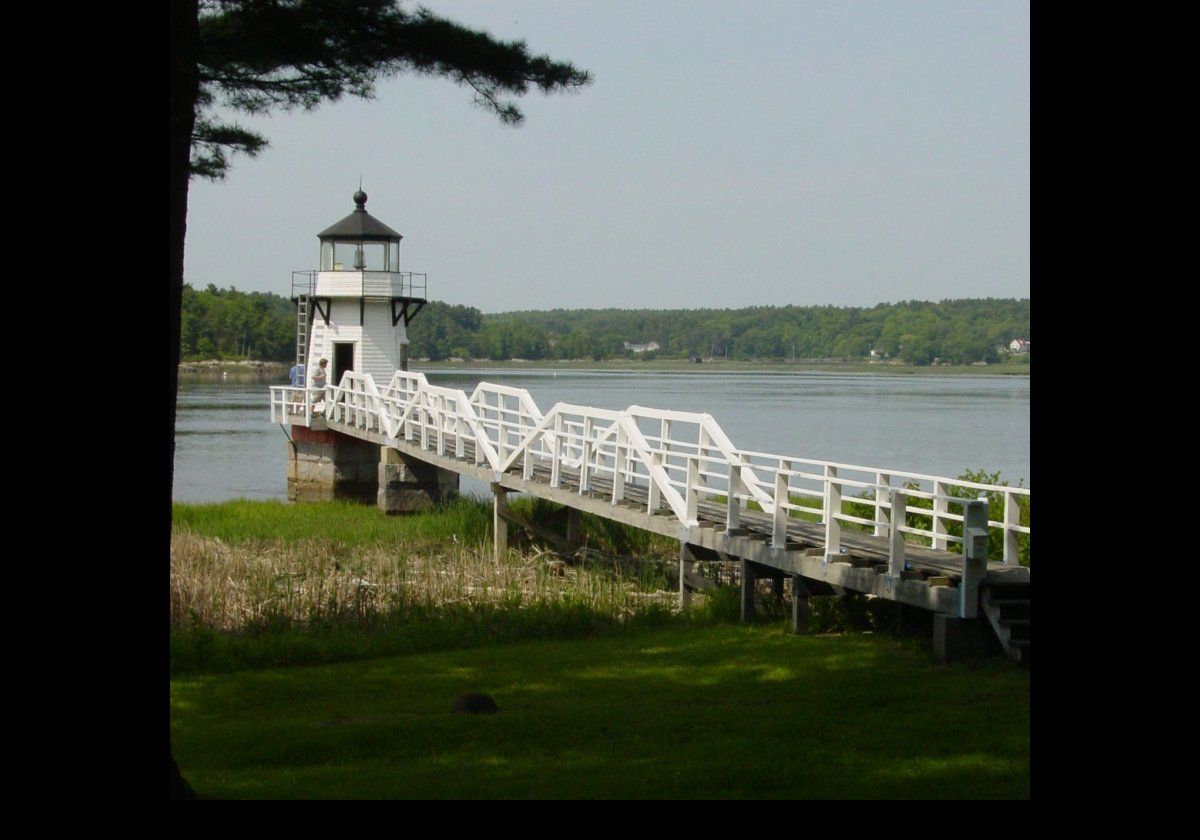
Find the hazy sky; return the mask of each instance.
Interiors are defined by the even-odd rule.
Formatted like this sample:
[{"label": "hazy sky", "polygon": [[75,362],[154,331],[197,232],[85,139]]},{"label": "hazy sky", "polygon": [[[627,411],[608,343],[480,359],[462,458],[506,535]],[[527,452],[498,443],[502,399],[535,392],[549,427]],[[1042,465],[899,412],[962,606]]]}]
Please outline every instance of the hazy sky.
[{"label": "hazy sky", "polygon": [[870,305],[908,299],[1029,296],[1029,6],[1026,1],[948,2],[617,0],[429,0],[433,12],[591,71],[595,81],[574,95],[531,93],[518,101],[527,121],[514,130],[472,103],[472,92],[444,79],[403,76],[382,84],[374,101],[347,100],[312,112],[237,119],[267,136],[271,146],[256,159],[238,157],[224,182],[192,181],[185,260],[187,283],[289,294],[291,271],[318,267],[318,232],[351,212],[360,174],[371,214],[403,234],[401,268],[429,274],[429,298],[493,311],[561,308],[716,308],[758,305]]}]

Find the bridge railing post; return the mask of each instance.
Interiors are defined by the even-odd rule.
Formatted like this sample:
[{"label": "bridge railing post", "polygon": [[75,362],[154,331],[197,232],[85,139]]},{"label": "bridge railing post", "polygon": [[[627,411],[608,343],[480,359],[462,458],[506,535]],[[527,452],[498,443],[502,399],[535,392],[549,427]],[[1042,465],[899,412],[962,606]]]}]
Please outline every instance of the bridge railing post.
[{"label": "bridge railing post", "polygon": [[932,541],[932,548],[942,550],[946,550],[948,543],[946,536],[948,532],[946,515],[949,511],[949,502],[946,483],[941,482],[934,482],[933,522],[932,529],[934,534]]},{"label": "bridge railing post", "polygon": [[618,427],[616,437],[616,444],[614,452],[612,495],[612,504],[616,504],[624,499],[625,476],[623,463],[627,446],[626,434],[622,428]]},{"label": "bridge railing post", "polygon": [[436,408],[435,422],[436,424],[436,435],[435,440],[436,454],[441,457],[444,453],[445,395],[438,394],[434,403]]},{"label": "bridge railing post", "polygon": [[874,536],[888,536],[890,532],[890,522],[895,520],[889,519],[886,509],[889,501],[888,495],[890,488],[891,476],[881,472],[877,472],[876,477],[874,521]]},{"label": "bridge railing post", "polygon": [[[658,447],[651,453],[652,463],[656,466],[666,467],[666,453],[669,446],[670,420],[663,418],[660,424],[660,437]],[[661,497],[661,491],[650,470],[647,509],[648,514],[653,514],[660,505]]]},{"label": "bridge railing post", "polygon": [[889,574],[897,578],[901,576],[905,567],[905,541],[902,529],[906,520],[907,494],[901,489],[890,490],[891,498],[891,518],[889,538]]},{"label": "bridge railing post", "polygon": [[585,416],[583,425],[579,489],[580,495],[590,491],[591,473],[591,463],[594,445],[592,440],[593,430],[593,425],[591,416]]},{"label": "bridge railing post", "polygon": [[429,395],[427,392],[420,408],[420,413],[421,448],[426,451],[429,447],[430,420],[431,416],[429,404]]},{"label": "bridge railing post", "polygon": [[1005,492],[1003,547],[1003,563],[1018,566],[1020,562],[1018,533],[1009,526],[1020,526],[1020,509],[1017,494],[1010,492]]},{"label": "bridge railing post", "polygon": [[560,477],[563,442],[563,423],[561,413],[556,412],[554,423],[554,434],[552,438],[552,458],[550,484],[551,488],[558,488],[560,484]]},{"label": "bridge railing post", "polygon": [[727,533],[740,527],[740,518],[741,502],[740,495],[745,493],[745,489],[742,474],[742,467],[740,463],[730,462],[729,469],[727,507]]},{"label": "bridge railing post", "polygon": [[841,524],[838,518],[842,511],[842,494],[841,487],[837,480],[837,468],[826,463],[824,471],[825,477],[824,481],[823,516],[825,527],[825,552],[827,556],[839,554],[841,550]]},{"label": "bridge railing post", "polygon": [[[496,446],[499,459],[501,463],[506,462],[508,455],[507,433],[504,427],[503,412],[503,395],[497,395],[497,405],[495,417],[497,442]],[[486,395],[484,399],[486,403]]]},{"label": "bridge railing post", "polygon": [[791,462],[781,459],[775,476],[773,521],[772,534],[772,547],[781,549],[785,547],[787,536],[789,493],[789,477],[787,473],[791,468]]},{"label": "bridge railing post", "polygon": [[988,502],[987,498],[965,501],[963,520],[963,573],[959,588],[959,618],[976,618],[978,614],[978,589],[987,571],[988,535]]},{"label": "bridge railing post", "polygon": [[699,457],[694,455],[688,457],[686,493],[686,520],[685,525],[690,525],[698,521],[698,510],[700,479]]},{"label": "bridge railing post", "polygon": [[[534,440],[530,439],[525,445],[522,455],[522,477],[526,480],[532,479],[533,473],[533,450]],[[521,440],[520,429],[520,424],[518,419],[518,440]]]}]

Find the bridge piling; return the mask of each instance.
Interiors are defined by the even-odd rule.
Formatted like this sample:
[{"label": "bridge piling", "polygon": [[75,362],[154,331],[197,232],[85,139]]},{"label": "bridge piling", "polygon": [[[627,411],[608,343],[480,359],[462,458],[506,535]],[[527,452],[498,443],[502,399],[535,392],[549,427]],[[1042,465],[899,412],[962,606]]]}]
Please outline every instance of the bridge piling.
[{"label": "bridge piling", "polygon": [[679,606],[681,610],[689,606],[691,598],[691,589],[687,581],[693,570],[695,557],[688,544],[684,541],[680,541],[679,564]]},{"label": "bridge piling", "polygon": [[508,544],[508,525],[505,516],[508,512],[507,499],[508,491],[500,485],[493,483],[492,490],[494,495],[493,504],[494,558],[498,564],[507,554]]},{"label": "bridge piling", "polygon": [[380,510],[388,514],[400,514],[425,510],[457,494],[459,487],[459,478],[458,474],[407,456],[388,446],[381,446],[377,470],[377,482],[376,503]]},{"label": "bridge piling", "polygon": [[568,545],[573,550],[578,548],[582,543],[582,514],[580,510],[572,507],[568,507],[566,515],[565,532],[565,537]]},{"label": "bridge piling", "polygon": [[809,599],[810,595],[801,575],[793,573],[792,578],[793,606],[792,613],[792,627],[793,633],[798,635],[803,634],[807,631],[807,625],[810,607]]},{"label": "bridge piling", "polygon": [[755,602],[757,575],[750,561],[741,558],[740,563],[741,608],[740,619],[744,622],[752,620],[755,614]]}]

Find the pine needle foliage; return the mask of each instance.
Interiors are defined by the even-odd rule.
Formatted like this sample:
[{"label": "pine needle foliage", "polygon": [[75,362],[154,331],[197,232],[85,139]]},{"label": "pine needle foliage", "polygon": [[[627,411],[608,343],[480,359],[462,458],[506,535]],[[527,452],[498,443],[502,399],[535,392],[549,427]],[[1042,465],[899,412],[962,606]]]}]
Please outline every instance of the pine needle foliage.
[{"label": "pine needle foliage", "polygon": [[197,9],[199,28],[196,61],[199,76],[191,164],[191,174],[212,179],[221,179],[229,166],[228,153],[239,152],[253,157],[267,147],[267,140],[257,133],[213,116],[215,106],[256,115],[278,110],[311,109],[346,96],[373,99],[377,81],[406,73],[445,77],[472,90],[475,103],[496,115],[503,124],[518,125],[524,116],[513,100],[535,88],[545,93],[575,89],[590,83],[590,75],[568,63],[531,53],[523,40],[504,41],[437,16],[425,8],[407,9],[393,0],[198,0]]}]

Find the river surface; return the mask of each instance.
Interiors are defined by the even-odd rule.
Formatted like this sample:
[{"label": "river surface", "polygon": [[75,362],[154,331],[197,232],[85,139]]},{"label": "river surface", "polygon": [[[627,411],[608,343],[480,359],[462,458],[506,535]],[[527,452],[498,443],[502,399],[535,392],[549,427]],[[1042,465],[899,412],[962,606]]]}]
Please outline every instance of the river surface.
[{"label": "river surface", "polygon": [[[429,382],[471,391],[480,379],[527,389],[543,413],[559,401],[610,409],[635,405],[712,414],[737,448],[896,470],[955,477],[969,469],[999,471],[1004,482],[1030,487],[1030,378],[1002,376],[931,376],[860,373],[724,373],[508,370],[429,371]],[[176,501],[207,502],[234,498],[286,499],[286,437],[281,427],[270,422],[267,383],[181,382],[178,401],[174,489]],[[462,492],[482,495],[487,485],[463,478]]]}]

